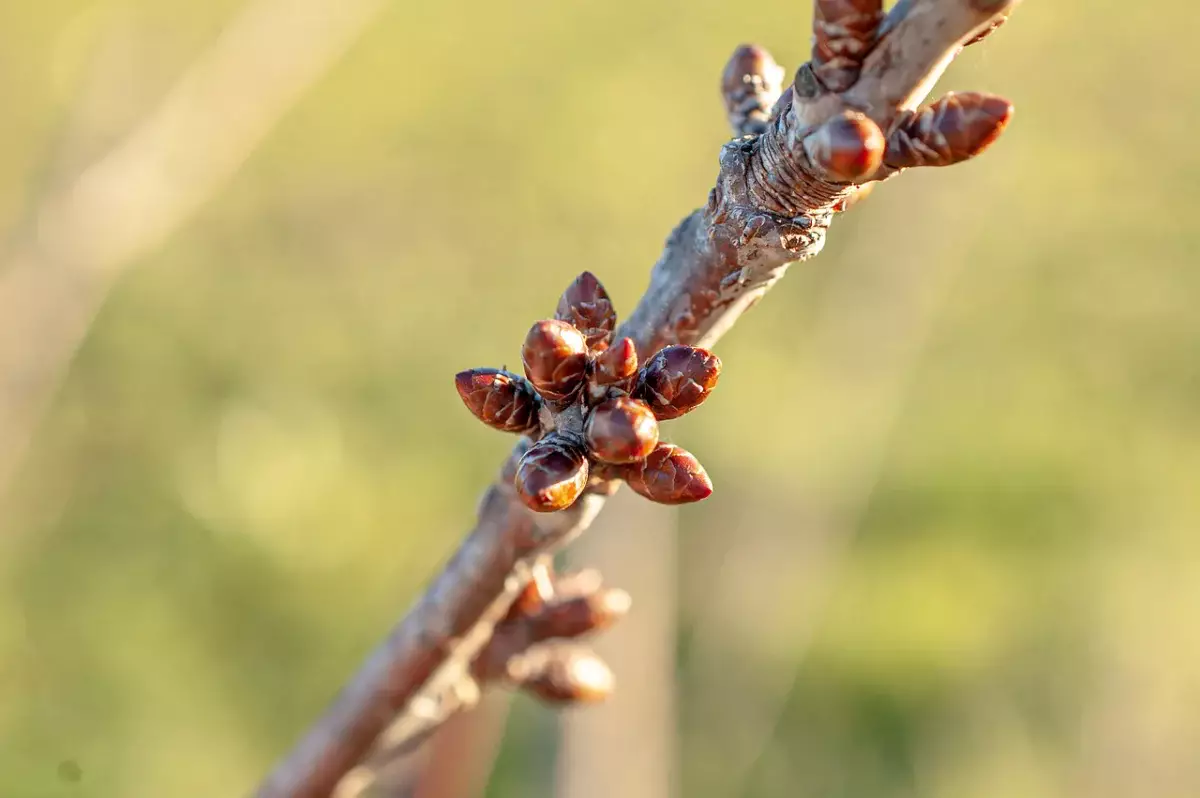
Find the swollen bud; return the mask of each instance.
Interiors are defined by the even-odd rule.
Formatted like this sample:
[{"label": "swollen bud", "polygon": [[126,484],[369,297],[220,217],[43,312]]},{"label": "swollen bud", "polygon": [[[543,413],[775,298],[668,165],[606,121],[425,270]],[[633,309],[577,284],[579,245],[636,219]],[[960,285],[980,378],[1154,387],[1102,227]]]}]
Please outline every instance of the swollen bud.
[{"label": "swollen bud", "polygon": [[602,588],[588,594],[552,600],[539,610],[525,619],[528,626],[530,641],[541,642],[552,639],[569,639],[579,637],[611,627],[627,613],[631,603],[629,594],[622,590]]},{"label": "swollen bud", "polygon": [[611,339],[613,330],[616,324],[616,315],[609,296],[601,283],[592,273],[585,271],[566,289],[558,304],[555,318],[576,327],[583,335],[589,348],[596,350],[605,348]]},{"label": "swollen bud", "polygon": [[1013,107],[1009,100],[993,95],[970,92],[948,94],[932,104],[921,108],[900,120],[888,139],[885,162],[889,167],[898,169],[920,166],[947,166],[956,164],[978,155],[999,137],[1012,117]]},{"label": "swollen bud", "polygon": [[581,647],[555,646],[547,652],[535,652],[540,656],[528,656],[527,663],[521,663],[519,683],[522,688],[543,700],[554,704],[597,703],[610,697],[614,688],[615,680],[611,670],[603,660],[591,650]]},{"label": "swollen bud", "polygon": [[539,425],[538,416],[541,400],[529,382],[520,376],[501,370],[486,368],[479,368],[461,372],[455,376],[456,388],[466,407],[485,424],[501,431],[523,433],[535,430]]},{"label": "swollen bud", "polygon": [[643,368],[634,396],[646,402],[659,421],[676,418],[689,412],[704,401],[717,384],[722,363],[715,354],[701,348],[684,345],[673,345],[660,350]]},{"label": "swollen bud", "polygon": [[656,449],[644,460],[623,467],[620,473],[632,490],[652,501],[663,504],[683,504],[698,501],[708,497],[713,491],[712,484],[703,468],[695,457],[681,447],[660,443]]},{"label": "swollen bud", "polygon": [[653,451],[659,440],[659,429],[654,415],[644,402],[626,397],[620,397],[602,402],[590,413],[584,429],[589,451],[598,460],[613,464],[623,464],[643,459]]},{"label": "swollen bud", "polygon": [[835,92],[845,92],[857,81],[864,59],[874,45],[882,15],[880,0],[817,0],[815,6],[812,63],[813,73],[828,90]]},{"label": "swollen bud", "polygon": [[886,144],[884,136],[877,124],[863,114],[851,111],[846,111],[822,124],[803,140],[803,146],[809,159],[830,181],[847,183],[863,180],[874,174],[881,164]]},{"label": "swollen bud", "polygon": [[526,375],[543,398],[553,401],[569,400],[583,386],[588,360],[588,347],[583,334],[573,326],[560,320],[546,320],[534,324],[528,334],[522,349],[522,359]]},{"label": "swollen bud", "polygon": [[623,337],[596,357],[594,379],[596,383],[602,386],[617,385],[637,374],[638,362],[636,347],[630,338]]},{"label": "swollen bud", "polygon": [[514,483],[519,496],[524,504],[536,512],[551,512],[565,509],[574,503],[586,485],[588,477],[588,461],[581,449],[558,435],[552,433],[533,445],[522,457],[517,467]]},{"label": "swollen bud", "polygon": [[721,91],[728,117],[737,134],[742,135],[762,132],[766,127],[771,109],[780,96],[785,72],[765,49],[756,45],[741,45],[734,52],[722,73],[721,82]]}]

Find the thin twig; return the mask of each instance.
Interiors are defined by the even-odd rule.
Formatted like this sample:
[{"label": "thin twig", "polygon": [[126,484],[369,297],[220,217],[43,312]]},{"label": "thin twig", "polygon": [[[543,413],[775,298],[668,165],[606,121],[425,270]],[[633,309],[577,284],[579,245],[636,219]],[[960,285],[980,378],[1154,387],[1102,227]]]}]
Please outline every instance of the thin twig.
[{"label": "thin twig", "polygon": [[[720,174],[706,206],[686,218],[669,237],[641,301],[615,335],[632,339],[643,358],[671,343],[710,346],[783,275],[790,264],[818,254],[836,208],[880,171],[887,135],[903,112],[916,107],[960,48],[1009,12],[1017,0],[911,0],[892,9],[851,90],[839,94],[800,76],[761,135],[735,140],[722,149]],[[366,755],[382,731],[396,720],[436,725],[449,715],[450,697],[519,591],[532,559],[554,550],[585,529],[603,504],[603,496],[591,492],[564,511],[535,517],[519,501],[511,481],[501,478],[489,488],[479,509],[477,525],[426,592],[349,683],[331,707],[260,787],[259,798],[316,798],[330,794],[341,777]]]}]

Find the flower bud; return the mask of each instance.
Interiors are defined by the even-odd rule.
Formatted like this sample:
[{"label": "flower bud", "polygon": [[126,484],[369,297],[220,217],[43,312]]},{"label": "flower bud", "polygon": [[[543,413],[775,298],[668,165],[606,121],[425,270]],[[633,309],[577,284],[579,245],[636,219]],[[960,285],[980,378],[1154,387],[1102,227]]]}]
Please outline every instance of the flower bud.
[{"label": "flower bud", "polygon": [[1013,107],[1008,100],[994,95],[970,92],[948,94],[932,104],[919,109],[900,121],[889,137],[884,161],[888,167],[897,169],[921,166],[950,166],[978,155],[999,137],[1012,117]]},{"label": "flower bud", "polygon": [[582,333],[589,348],[595,350],[604,349],[611,339],[613,330],[616,324],[616,315],[609,296],[603,286],[595,276],[586,270],[566,289],[558,304],[555,318],[572,325]]},{"label": "flower bud", "polygon": [[534,324],[527,336],[522,351],[522,358],[526,375],[543,398],[552,401],[565,401],[573,397],[582,386],[585,378],[588,360],[588,349],[583,334],[571,325],[559,320],[546,320]]},{"label": "flower bud", "polygon": [[635,375],[638,368],[638,361],[636,347],[630,338],[625,337],[620,339],[602,353],[597,356],[594,379],[596,383],[603,386],[614,385],[618,386]]},{"label": "flower bud", "polygon": [[660,443],[656,449],[644,460],[625,466],[622,470],[623,477],[632,490],[652,501],[663,504],[683,504],[698,501],[708,497],[713,491],[712,484],[703,468],[693,455],[678,446]]},{"label": "flower bud", "polygon": [[624,397],[606,400],[596,407],[589,416],[584,431],[590,453],[597,459],[606,463],[623,464],[643,459],[653,451],[659,439],[658,424],[653,414],[644,402]]},{"label": "flower bud", "polygon": [[457,391],[467,408],[486,425],[505,432],[526,433],[537,429],[539,425],[538,417],[541,401],[530,383],[520,376],[496,369],[480,368],[460,372],[455,379]]},{"label": "flower bud", "polygon": [[811,162],[822,171],[827,180],[836,182],[849,183],[867,179],[876,172],[881,164],[886,142],[882,132],[876,123],[861,113],[847,111],[826,121],[803,140],[803,146]]},{"label": "flower bud", "polygon": [[722,363],[717,356],[701,348],[682,345],[672,345],[661,350],[643,367],[639,383],[633,395],[646,402],[659,421],[676,418],[689,412],[704,401],[717,384]]},{"label": "flower bud", "polygon": [[588,477],[588,461],[580,448],[552,433],[536,443],[527,451],[518,464],[514,484],[523,503],[536,512],[551,512],[564,509],[574,503],[585,487]]}]

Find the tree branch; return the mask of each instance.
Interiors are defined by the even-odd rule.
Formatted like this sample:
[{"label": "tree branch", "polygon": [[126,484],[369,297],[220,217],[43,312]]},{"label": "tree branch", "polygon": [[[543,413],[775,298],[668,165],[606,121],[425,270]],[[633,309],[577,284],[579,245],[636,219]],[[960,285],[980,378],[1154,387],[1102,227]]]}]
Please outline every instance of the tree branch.
[{"label": "tree branch", "polygon": [[[769,60],[740,48],[722,78],[726,106],[736,133],[751,132],[722,147],[718,178],[705,206],[691,214],[670,234],[641,300],[615,336],[631,338],[642,360],[669,344],[711,345],[784,274],[790,264],[819,254],[831,219],[864,184],[898,173],[902,167],[885,167],[884,156],[895,135],[903,135],[910,151],[913,135],[935,151],[949,140],[960,141],[967,118],[914,128],[911,115],[954,57],[1009,13],[1018,0],[904,0],[877,27],[850,37],[865,44],[835,71],[844,82],[847,69],[857,73],[847,89],[824,84],[833,71],[802,65],[792,87],[766,115],[771,81],[755,81],[754,75],[769,76]],[[526,582],[535,559],[558,549],[589,526],[614,483],[601,483],[563,511],[535,515],[522,504],[511,481],[520,446],[481,502],[476,526],[427,591],[358,672],[327,712],[258,790],[260,798],[326,797],[390,724],[426,728],[447,716],[444,709]],[[835,63],[839,15],[872,15],[882,8],[881,0],[819,4],[821,29],[813,59],[818,68]],[[973,156],[994,139],[1009,118],[1007,112],[984,124],[972,116],[970,143],[941,147],[962,156],[926,162],[938,166]]]}]

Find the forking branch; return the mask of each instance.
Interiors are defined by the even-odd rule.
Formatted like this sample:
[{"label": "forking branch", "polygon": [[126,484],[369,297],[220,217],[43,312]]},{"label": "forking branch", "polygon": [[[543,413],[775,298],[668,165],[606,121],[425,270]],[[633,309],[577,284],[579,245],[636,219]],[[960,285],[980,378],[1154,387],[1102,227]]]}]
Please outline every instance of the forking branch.
[{"label": "forking branch", "polygon": [[[709,347],[795,263],[819,254],[832,219],[873,184],[916,166],[949,166],[977,155],[998,137],[1011,117],[1011,105],[1001,98],[980,94],[948,95],[928,106],[921,105],[936,81],[962,49],[998,27],[1019,0],[902,0],[885,15],[881,0],[816,0],[812,60],[798,68],[791,87],[782,88],[781,70],[763,49],[747,45],[737,49],[721,78],[726,110],[737,137],[722,147],[718,177],[705,205],[684,219],[668,238],[642,299],[622,325],[605,333],[614,345],[582,348],[570,331],[542,332],[539,353],[552,361],[526,370],[543,404],[512,430],[527,433],[482,498],[475,527],[422,596],[346,686],[330,708],[260,787],[261,798],[328,796],[392,726],[385,745],[399,751],[423,736],[472,699],[462,685],[481,682],[476,663],[535,573],[535,565],[586,529],[614,487],[601,450],[583,441],[598,404],[613,397],[591,391],[603,352],[625,346],[643,363],[668,346]],[[521,477],[544,440],[566,435],[575,459],[533,486]],[[627,384],[623,394],[637,399],[637,385]],[[702,499],[708,490],[691,490],[685,498]]]}]

